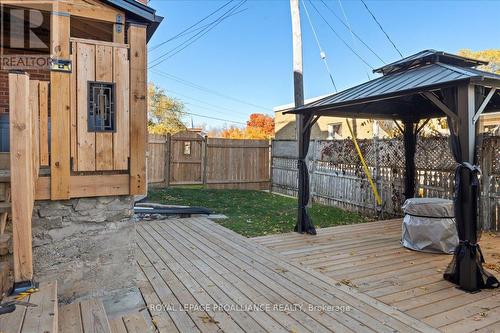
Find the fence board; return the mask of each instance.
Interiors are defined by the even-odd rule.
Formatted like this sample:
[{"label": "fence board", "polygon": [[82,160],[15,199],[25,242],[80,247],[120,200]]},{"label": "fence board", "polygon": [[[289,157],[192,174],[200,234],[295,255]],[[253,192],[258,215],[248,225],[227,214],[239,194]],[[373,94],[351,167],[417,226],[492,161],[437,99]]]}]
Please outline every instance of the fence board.
[{"label": "fence board", "polygon": [[96,136],[94,132],[89,132],[87,126],[84,125],[88,123],[88,86],[88,81],[95,81],[95,46],[86,44],[78,43],[77,46],[77,92],[77,122],[80,126],[77,126],[77,159],[78,171],[96,171],[96,159],[95,138]]},{"label": "fence board", "polygon": [[[95,158],[96,170],[100,171],[107,170],[113,170],[113,133],[99,132],[95,134]],[[113,82],[113,48],[108,46],[98,45],[95,48],[95,77],[96,81],[107,82]]]},{"label": "fence board", "polygon": [[48,82],[44,81],[40,81],[39,86],[39,119],[40,123],[39,130],[39,135],[40,149],[39,153],[41,166],[49,166],[49,137],[48,122],[49,124],[48,115]]},{"label": "fence board", "polygon": [[164,166],[165,154],[165,146],[167,142],[167,137],[163,135],[159,135],[149,134],[148,149],[148,168],[147,174],[149,183],[161,183],[165,182],[165,170]]},{"label": "fence board", "polygon": [[209,138],[207,142],[206,165],[206,183],[208,188],[266,189],[269,189],[269,142],[265,140],[239,140],[215,138]]},{"label": "fence board", "polygon": [[113,148],[114,170],[127,170],[130,146],[129,142],[129,120],[130,116],[129,107],[129,93],[130,95],[128,49],[116,47],[114,50],[114,76],[116,99],[116,109],[121,111],[116,114],[116,122],[117,130],[113,135]]}]

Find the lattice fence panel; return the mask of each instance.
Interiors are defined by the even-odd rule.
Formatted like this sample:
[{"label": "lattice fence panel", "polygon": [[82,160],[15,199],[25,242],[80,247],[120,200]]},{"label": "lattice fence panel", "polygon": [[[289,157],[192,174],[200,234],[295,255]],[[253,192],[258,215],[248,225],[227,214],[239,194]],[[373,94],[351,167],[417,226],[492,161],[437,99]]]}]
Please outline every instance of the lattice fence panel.
[{"label": "lattice fence panel", "polygon": [[[311,175],[311,191],[314,201],[369,215],[376,214],[375,200],[352,141],[348,140],[316,141],[311,142],[308,164]],[[383,202],[383,213],[387,215],[400,215],[403,201],[405,165],[404,148],[402,137],[388,140],[359,140],[359,144],[371,172],[377,182]],[[425,197],[437,197],[451,199],[453,195],[455,163],[449,150],[448,138],[439,137],[417,139],[416,162],[416,187],[417,195]],[[481,149],[478,149],[478,160],[483,171],[482,179],[481,217],[486,227],[492,230],[500,230],[500,137],[488,137],[483,140]],[[296,150],[294,142],[275,140],[273,144],[272,187],[273,191],[290,195],[296,195],[297,187]]]},{"label": "lattice fence panel", "polygon": [[[377,164],[378,159],[378,167],[401,168],[405,168],[404,144],[403,139],[398,137],[393,139],[384,139],[375,141],[370,139],[358,140],[358,145],[367,164],[373,166]],[[418,138],[415,160],[417,169],[428,170],[450,170],[455,168],[455,163],[448,146],[448,139],[444,137],[436,137],[434,138]],[[356,152],[352,140],[337,140],[333,141],[320,141],[320,151],[319,160],[326,161],[336,164],[359,164],[360,160]]]}]

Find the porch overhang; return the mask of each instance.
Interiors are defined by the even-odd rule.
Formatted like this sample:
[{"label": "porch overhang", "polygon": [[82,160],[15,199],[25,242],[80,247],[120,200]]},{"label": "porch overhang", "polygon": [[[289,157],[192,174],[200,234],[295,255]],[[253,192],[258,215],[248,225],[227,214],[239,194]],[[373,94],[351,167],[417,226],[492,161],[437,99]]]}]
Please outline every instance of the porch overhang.
[{"label": "porch overhang", "polygon": [[103,2],[108,4],[116,8],[123,10],[127,13],[127,21],[143,23],[147,25],[147,40],[149,41],[162,21],[163,17],[156,14],[156,10],[150,7],[135,0],[103,0]]}]

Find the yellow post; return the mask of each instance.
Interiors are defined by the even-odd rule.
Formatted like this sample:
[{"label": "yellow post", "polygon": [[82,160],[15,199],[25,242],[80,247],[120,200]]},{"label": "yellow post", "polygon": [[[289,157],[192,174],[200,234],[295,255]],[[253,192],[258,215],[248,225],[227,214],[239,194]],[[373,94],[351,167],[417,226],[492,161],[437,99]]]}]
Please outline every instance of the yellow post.
[{"label": "yellow post", "polygon": [[346,122],[350,132],[355,148],[360,159],[365,173],[367,177],[375,197],[376,201],[379,206],[382,205],[382,200],[373,181],[372,177],[361,151],[357,142],[356,138],[353,133],[353,131],[350,124],[348,120],[346,118]]}]

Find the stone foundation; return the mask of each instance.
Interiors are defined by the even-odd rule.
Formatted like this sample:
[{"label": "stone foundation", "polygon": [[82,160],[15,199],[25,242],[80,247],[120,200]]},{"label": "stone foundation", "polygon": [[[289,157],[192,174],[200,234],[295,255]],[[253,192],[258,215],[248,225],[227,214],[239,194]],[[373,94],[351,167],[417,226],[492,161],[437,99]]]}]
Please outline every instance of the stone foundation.
[{"label": "stone foundation", "polygon": [[35,203],[34,213],[32,225],[33,231],[33,254],[35,278],[38,281],[58,280],[59,302],[69,302],[77,299],[107,296],[130,292],[135,289],[137,270],[134,256],[135,246],[135,226],[133,220],[133,196],[113,196],[107,197],[72,199],[67,201],[39,201]]}]

